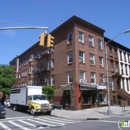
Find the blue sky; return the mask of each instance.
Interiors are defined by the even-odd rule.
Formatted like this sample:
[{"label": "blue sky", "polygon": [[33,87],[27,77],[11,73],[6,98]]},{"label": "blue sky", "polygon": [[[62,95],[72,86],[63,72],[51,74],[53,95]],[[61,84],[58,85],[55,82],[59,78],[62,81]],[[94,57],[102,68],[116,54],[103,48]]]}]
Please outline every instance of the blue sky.
[{"label": "blue sky", "polygon": [[[0,0],[0,27],[24,26],[41,26],[48,27],[50,32],[60,25],[62,20],[64,22],[68,19],[74,15],[75,15],[101,28],[105,30],[104,36],[105,36],[111,39],[112,38],[118,34],[125,31],[125,30],[130,29],[130,0],[20,0]],[[30,47],[38,41],[40,33],[44,31],[45,30],[32,30],[27,29],[23,30],[0,30],[0,64],[9,64],[9,60],[10,61],[17,55],[19,55]],[[121,44],[122,44],[128,48],[130,48],[130,33],[126,34],[123,34],[119,36],[115,39],[113,39]]]}]

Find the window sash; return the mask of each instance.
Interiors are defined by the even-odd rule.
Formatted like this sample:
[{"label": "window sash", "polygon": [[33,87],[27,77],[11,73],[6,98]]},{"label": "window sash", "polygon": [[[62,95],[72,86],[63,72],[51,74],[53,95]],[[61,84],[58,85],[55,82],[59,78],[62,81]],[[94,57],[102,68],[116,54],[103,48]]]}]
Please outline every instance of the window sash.
[{"label": "window sash", "polygon": [[104,83],[104,74],[100,74],[100,83]]},{"label": "window sash", "polygon": [[90,64],[93,65],[95,64],[94,55],[92,54],[90,54]]},{"label": "window sash", "polygon": [[69,63],[73,62],[73,58],[72,51],[70,52],[68,52],[68,63]]},{"label": "window sash", "polygon": [[93,36],[89,36],[89,46],[95,47],[94,46]]},{"label": "window sash", "polygon": [[68,73],[68,83],[73,82],[73,73],[74,72],[70,71]]},{"label": "window sash", "polygon": [[102,40],[98,39],[98,49],[102,50]]},{"label": "window sash", "polygon": [[80,71],[80,79],[85,79],[85,72],[84,71]]},{"label": "window sash", "polygon": [[103,65],[103,58],[101,57],[99,57],[99,63],[102,67]]},{"label": "window sash", "polygon": [[78,41],[84,43],[84,33],[80,32],[78,32]]},{"label": "window sash", "polygon": [[95,78],[95,73],[93,72],[91,72],[91,83],[95,83],[96,79]]},{"label": "window sash", "polygon": [[69,33],[67,39],[68,39],[68,43],[71,43],[72,41],[72,33]]}]

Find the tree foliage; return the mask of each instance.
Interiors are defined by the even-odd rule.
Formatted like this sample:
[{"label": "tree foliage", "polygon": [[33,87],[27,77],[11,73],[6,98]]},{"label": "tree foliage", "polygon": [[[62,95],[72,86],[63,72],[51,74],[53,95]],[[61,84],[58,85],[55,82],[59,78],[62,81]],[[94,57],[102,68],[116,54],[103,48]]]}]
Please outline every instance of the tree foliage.
[{"label": "tree foliage", "polygon": [[55,88],[57,87],[53,86],[43,86],[42,88],[42,92],[47,95],[47,96],[50,101],[53,97],[54,99],[55,92]]},{"label": "tree foliage", "polygon": [[9,93],[10,92],[10,88],[12,88],[16,82],[17,80],[17,79],[14,75],[14,68],[12,66],[4,65],[0,65],[0,90],[6,93]]}]

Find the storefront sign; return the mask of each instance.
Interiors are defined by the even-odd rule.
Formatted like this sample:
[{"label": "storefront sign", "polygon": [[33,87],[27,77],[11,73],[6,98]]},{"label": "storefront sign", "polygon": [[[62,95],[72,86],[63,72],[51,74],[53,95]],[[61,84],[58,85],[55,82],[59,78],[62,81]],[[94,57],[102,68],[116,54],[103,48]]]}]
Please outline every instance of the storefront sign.
[{"label": "storefront sign", "polygon": [[62,90],[72,90],[72,85],[68,84],[64,84],[66,85],[61,85]]},{"label": "storefront sign", "polygon": [[97,85],[97,89],[100,89],[103,90],[108,88],[105,86]]}]

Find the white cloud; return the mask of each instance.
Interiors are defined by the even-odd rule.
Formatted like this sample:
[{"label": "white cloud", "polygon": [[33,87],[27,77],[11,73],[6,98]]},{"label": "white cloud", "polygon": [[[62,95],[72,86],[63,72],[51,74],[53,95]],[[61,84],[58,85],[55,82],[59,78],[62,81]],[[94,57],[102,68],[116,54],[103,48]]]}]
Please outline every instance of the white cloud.
[{"label": "white cloud", "polygon": [[12,30],[1,30],[0,33],[1,35],[5,35],[11,37],[16,37],[16,32]]}]

